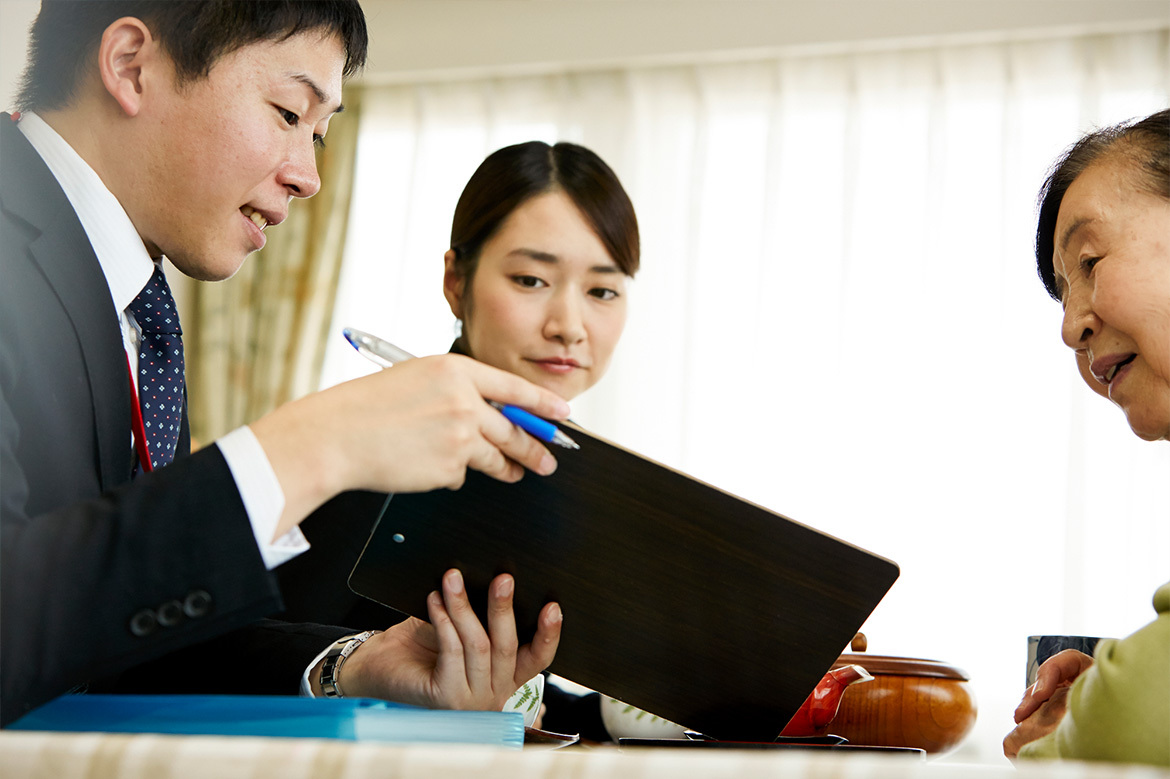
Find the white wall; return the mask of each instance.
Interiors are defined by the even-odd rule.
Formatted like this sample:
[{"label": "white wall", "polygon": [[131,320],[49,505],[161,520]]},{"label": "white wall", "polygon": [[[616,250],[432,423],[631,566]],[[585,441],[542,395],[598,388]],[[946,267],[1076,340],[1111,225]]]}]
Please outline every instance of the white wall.
[{"label": "white wall", "polygon": [[1033,35],[1046,28],[1081,31],[1125,28],[1170,20],[1170,4],[1159,0],[772,0],[453,0],[366,0],[372,43],[367,81],[408,81],[454,74],[553,70],[558,67],[604,66],[693,61],[697,52],[716,59],[801,47],[818,47],[869,41],[893,42],[942,36]]},{"label": "white wall", "polygon": [[0,105],[7,111],[14,105],[13,98],[24,63],[27,47],[27,31],[39,8],[39,0],[0,0]]},{"label": "white wall", "polygon": [[[824,47],[872,40],[876,46],[935,37],[1032,36],[1047,30],[1091,29],[1106,30],[1137,28],[1170,21],[1170,4],[1162,0],[813,0],[364,0],[372,37],[369,64],[363,80],[374,82],[403,81],[484,74],[691,60],[698,54],[711,59],[735,58],[795,47]],[[39,6],[38,0],[0,0],[0,105],[10,108],[26,50],[26,31]]]}]

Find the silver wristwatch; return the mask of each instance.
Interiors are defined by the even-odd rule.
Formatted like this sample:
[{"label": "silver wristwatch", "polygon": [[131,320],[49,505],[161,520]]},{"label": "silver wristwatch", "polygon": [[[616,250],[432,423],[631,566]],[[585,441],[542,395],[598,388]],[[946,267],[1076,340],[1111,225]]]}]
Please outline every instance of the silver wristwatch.
[{"label": "silver wristwatch", "polygon": [[347,658],[364,642],[381,631],[367,631],[362,633],[341,638],[331,645],[326,654],[319,679],[323,697],[345,697],[338,683],[338,675],[342,666]]}]

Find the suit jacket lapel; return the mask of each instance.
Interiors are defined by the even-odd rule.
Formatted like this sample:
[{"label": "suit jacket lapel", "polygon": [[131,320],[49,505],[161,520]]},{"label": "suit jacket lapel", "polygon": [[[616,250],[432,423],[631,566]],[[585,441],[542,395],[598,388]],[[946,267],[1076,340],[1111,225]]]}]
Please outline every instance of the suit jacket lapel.
[{"label": "suit jacket lapel", "polygon": [[4,162],[0,183],[0,199],[5,210],[20,217],[41,233],[28,248],[73,324],[73,330],[83,352],[97,429],[101,489],[108,490],[128,480],[132,466],[130,435],[132,402],[120,329],[107,282],[88,239],[70,203],[42,160],[5,113],[0,119],[0,154]]}]

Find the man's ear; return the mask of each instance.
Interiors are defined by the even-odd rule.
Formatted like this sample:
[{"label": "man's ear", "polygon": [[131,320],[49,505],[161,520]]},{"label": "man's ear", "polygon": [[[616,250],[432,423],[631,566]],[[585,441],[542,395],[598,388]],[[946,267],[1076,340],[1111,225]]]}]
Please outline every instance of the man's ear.
[{"label": "man's ear", "polygon": [[443,282],[444,295],[448,302],[452,313],[457,319],[463,319],[463,296],[465,280],[455,269],[456,256],[454,250],[448,250],[443,257],[445,266]]},{"label": "man's ear", "polygon": [[133,17],[123,17],[114,22],[104,30],[98,52],[98,66],[102,83],[107,92],[113,97],[127,116],[136,116],[141,108],[146,73],[149,69],[156,68],[159,62],[159,49],[149,30],[141,20]]}]

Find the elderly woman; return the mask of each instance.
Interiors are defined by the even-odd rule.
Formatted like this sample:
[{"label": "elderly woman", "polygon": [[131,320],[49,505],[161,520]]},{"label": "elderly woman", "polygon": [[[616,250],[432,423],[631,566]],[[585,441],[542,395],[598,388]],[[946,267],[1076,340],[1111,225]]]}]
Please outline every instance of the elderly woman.
[{"label": "elderly woman", "polygon": [[[1038,271],[1047,289],[1064,307],[1062,338],[1074,352],[1084,381],[1122,409],[1132,430],[1144,440],[1170,440],[1170,111],[1162,111],[1143,120],[1094,132],[1076,143],[1057,164],[1042,189],[1036,248]],[[1167,582],[1153,595],[1157,619],[1123,640],[1102,640],[1093,658],[1069,649],[1044,663],[1016,711],[1017,727],[1004,739],[1006,756],[1138,762],[1170,767],[1170,586]]]}]

